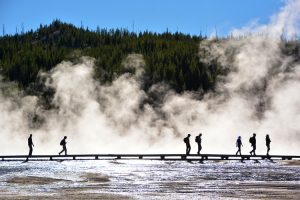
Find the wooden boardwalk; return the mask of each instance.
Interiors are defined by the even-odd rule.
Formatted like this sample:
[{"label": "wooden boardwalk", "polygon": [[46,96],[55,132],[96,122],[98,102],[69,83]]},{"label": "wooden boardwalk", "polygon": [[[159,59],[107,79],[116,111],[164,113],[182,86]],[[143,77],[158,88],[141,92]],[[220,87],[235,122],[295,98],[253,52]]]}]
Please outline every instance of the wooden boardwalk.
[{"label": "wooden boardwalk", "polygon": [[[201,155],[193,154],[188,155],[184,154],[71,154],[69,155],[33,155],[29,157],[29,161],[50,161],[73,160],[103,160],[126,159],[135,159],[152,160],[187,161],[193,161],[216,160],[262,160],[266,159],[277,160],[300,160],[300,156],[290,155],[272,155],[268,156],[264,155],[245,155],[239,156],[241,155],[227,154],[199,154]],[[27,159],[27,155],[0,155],[0,161],[23,161]]]}]

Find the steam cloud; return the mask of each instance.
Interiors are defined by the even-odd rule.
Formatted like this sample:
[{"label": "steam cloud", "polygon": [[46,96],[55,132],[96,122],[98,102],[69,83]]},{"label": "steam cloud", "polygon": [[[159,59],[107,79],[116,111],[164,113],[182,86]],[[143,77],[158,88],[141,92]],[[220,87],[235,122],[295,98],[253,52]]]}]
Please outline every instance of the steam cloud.
[{"label": "steam cloud", "polygon": [[[160,152],[169,153],[184,153],[185,147],[182,138],[189,133],[195,136],[199,133],[203,132],[203,153],[236,153],[235,142],[237,136],[241,135],[244,146],[241,153],[248,153],[250,149],[249,138],[253,132],[257,133],[257,153],[265,153],[265,135],[269,134],[272,141],[270,154],[300,154],[300,112],[299,108],[300,102],[300,64],[292,57],[283,55],[281,51],[281,36],[292,39],[299,31],[300,1],[287,1],[286,5],[277,15],[273,16],[269,25],[253,25],[231,31],[235,38],[218,41],[212,38],[202,42],[199,46],[199,54],[206,55],[202,62],[211,62],[216,59],[224,68],[228,68],[230,72],[226,77],[221,77],[214,92],[208,93],[200,100],[194,92],[187,92],[179,95],[163,84],[153,85],[147,93],[142,88],[143,83],[145,62],[141,54],[130,54],[123,62],[124,67],[135,72],[124,74],[117,78],[110,84],[101,84],[93,79],[94,67],[94,58],[83,57],[79,63],[63,62],[58,65],[50,72],[41,74],[45,80],[45,87],[54,89],[55,93],[52,101],[53,109],[47,110],[40,106],[38,96],[27,96],[18,90],[14,84],[1,81],[0,86],[0,98],[1,154],[27,153],[27,140],[29,133],[33,133],[33,140],[35,144],[34,154],[51,153],[58,153],[60,149],[59,142],[64,135],[68,136],[68,143],[69,153],[156,153]],[[40,127],[34,127],[31,123],[33,116],[38,116],[43,122]],[[159,101],[154,104],[148,103],[153,95],[159,96]],[[192,152],[196,152],[196,145],[192,137]],[[240,37],[245,34],[249,36]]]}]

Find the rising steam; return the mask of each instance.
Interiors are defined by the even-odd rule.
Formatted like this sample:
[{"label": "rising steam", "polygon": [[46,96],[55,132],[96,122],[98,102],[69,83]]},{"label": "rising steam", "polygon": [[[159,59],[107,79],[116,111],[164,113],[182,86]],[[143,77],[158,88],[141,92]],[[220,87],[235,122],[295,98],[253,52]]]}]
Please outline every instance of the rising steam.
[{"label": "rising steam", "polygon": [[[146,64],[141,54],[130,54],[122,63],[125,69],[131,71],[116,78],[109,84],[101,84],[93,79],[94,71],[94,58],[82,57],[80,63],[62,62],[51,71],[40,75],[45,81],[45,87],[53,89],[55,93],[51,103],[53,109],[44,109],[39,103],[39,98],[35,96],[27,96],[18,90],[14,84],[1,81],[0,88],[0,98],[1,154],[27,153],[26,139],[31,132],[35,145],[34,154],[49,153],[58,153],[60,149],[59,142],[64,135],[68,136],[69,153],[184,153],[185,148],[182,138],[189,133],[196,137],[199,132],[203,132],[203,153],[235,153],[235,139],[240,135],[244,144],[243,153],[248,153],[250,149],[249,138],[253,132],[257,132],[257,153],[266,153],[264,141],[266,133],[270,135],[272,141],[270,154],[300,154],[300,108],[300,64],[292,57],[283,55],[281,51],[282,37],[293,39],[299,32],[300,12],[300,1],[288,1],[286,5],[277,15],[273,16],[269,25],[247,27],[231,31],[235,38],[222,40],[209,39],[199,44],[199,56],[202,62],[211,62],[217,60],[224,68],[228,68],[230,72],[226,77],[221,77],[214,92],[208,93],[201,100],[192,92],[177,94],[164,84],[153,85],[147,93],[142,89],[143,81],[145,76],[143,68]],[[40,126],[36,127],[32,126],[31,122],[35,115],[41,120]],[[149,103],[153,95],[159,96],[159,103]],[[196,153],[196,146],[192,137],[192,152]]]}]

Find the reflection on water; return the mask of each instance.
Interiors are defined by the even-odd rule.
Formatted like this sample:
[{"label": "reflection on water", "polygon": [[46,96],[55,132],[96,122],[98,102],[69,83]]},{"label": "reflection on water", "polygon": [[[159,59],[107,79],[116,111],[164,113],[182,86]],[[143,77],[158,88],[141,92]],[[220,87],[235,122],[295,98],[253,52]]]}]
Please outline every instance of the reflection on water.
[{"label": "reflection on water", "polygon": [[22,163],[20,162],[0,162],[0,191],[2,199],[27,198],[38,198],[51,199],[55,198],[74,199],[151,199],[200,199],[222,198],[226,199],[239,198],[243,199],[247,198],[252,199],[300,199],[300,161],[289,163],[281,161],[276,162],[264,161],[257,163],[250,161],[243,163],[236,161],[218,162],[208,161],[202,164],[198,162],[184,162],[176,161],[172,162],[164,161],[130,160],[107,161],[99,160],[97,161],[68,161],[60,162],[52,161]]}]

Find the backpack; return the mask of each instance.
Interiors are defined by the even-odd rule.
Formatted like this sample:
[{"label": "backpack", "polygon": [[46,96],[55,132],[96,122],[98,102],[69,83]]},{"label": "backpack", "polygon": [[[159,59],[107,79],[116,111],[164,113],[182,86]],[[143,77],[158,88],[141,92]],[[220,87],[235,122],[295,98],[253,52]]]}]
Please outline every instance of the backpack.
[{"label": "backpack", "polygon": [[252,145],[253,141],[253,137],[250,137],[249,139],[249,143],[251,143]]},{"label": "backpack", "polygon": [[64,145],[64,140],[61,140],[60,145]]},{"label": "backpack", "polygon": [[199,136],[196,136],[195,138],[195,142],[198,143],[199,141]]},{"label": "backpack", "polygon": [[185,138],[183,139],[184,143],[187,143],[189,141],[187,140],[189,139]]}]

